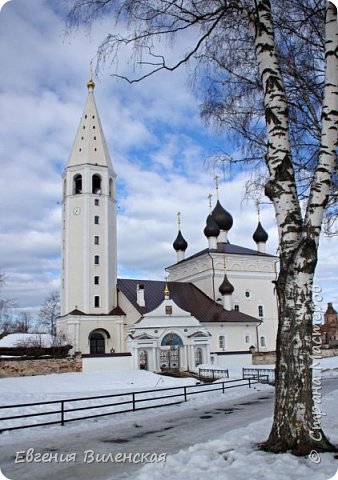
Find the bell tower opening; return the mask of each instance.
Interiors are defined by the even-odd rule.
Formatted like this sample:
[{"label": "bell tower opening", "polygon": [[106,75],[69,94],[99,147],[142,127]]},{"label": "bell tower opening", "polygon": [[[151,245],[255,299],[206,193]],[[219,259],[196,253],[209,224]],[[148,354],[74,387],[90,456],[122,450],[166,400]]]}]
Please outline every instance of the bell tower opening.
[{"label": "bell tower opening", "polygon": [[74,176],[73,181],[73,193],[76,194],[81,194],[82,192],[82,175],[78,174]]},{"label": "bell tower opening", "polygon": [[101,178],[99,175],[95,174],[92,178],[92,193],[95,194],[100,194],[101,192]]}]

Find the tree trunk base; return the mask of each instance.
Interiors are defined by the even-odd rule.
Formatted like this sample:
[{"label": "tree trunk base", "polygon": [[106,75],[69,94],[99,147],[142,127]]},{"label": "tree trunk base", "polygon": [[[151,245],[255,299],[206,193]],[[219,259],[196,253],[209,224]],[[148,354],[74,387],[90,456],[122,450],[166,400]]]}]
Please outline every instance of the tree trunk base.
[{"label": "tree trunk base", "polygon": [[[321,432],[321,440],[319,441],[314,440],[309,436],[307,434],[303,441],[298,438],[296,444],[294,444],[290,441],[282,439],[278,439],[270,438],[265,442],[259,445],[260,450],[267,452],[276,453],[285,453],[289,452],[296,456],[307,456],[313,451],[320,453],[328,452],[337,453],[338,449],[335,445],[331,444],[325,436],[323,432]],[[318,432],[315,433],[318,435]]]}]

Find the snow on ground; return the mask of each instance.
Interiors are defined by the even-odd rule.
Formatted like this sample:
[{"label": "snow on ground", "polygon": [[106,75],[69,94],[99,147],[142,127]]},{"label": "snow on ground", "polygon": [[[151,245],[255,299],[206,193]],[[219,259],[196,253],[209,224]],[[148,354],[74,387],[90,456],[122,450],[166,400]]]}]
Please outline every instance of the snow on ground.
[{"label": "snow on ground", "polygon": [[[308,458],[297,458],[289,454],[279,455],[269,454],[258,450],[256,445],[267,438],[271,424],[271,418],[250,424],[245,428],[234,430],[219,439],[202,444],[198,444],[167,457],[166,463],[153,464],[144,466],[133,480],[161,480],[169,479],[180,480],[199,479],[209,476],[223,480],[244,480],[249,476],[254,480],[285,480],[285,478],[305,480],[327,480],[333,476],[337,468],[337,462],[331,454],[320,454],[320,463],[316,464]],[[14,403],[30,403],[61,398],[74,398],[88,396],[137,391],[189,385],[196,390],[194,379],[177,379],[161,376],[145,371],[126,370],[119,372],[72,373],[38,376],[0,379],[1,405],[10,405]],[[338,390],[324,396],[321,410],[327,415],[322,418],[322,425],[333,443],[338,444],[338,418],[336,412],[336,406],[338,402]],[[25,430],[5,431],[2,435],[6,442],[12,443],[18,438],[37,436],[63,428],[56,425]],[[321,359],[315,363],[316,376],[338,376],[338,357]],[[189,397],[188,402],[181,404],[181,408],[190,409],[197,405],[208,404],[211,399],[218,398],[223,394],[218,391]],[[93,428],[93,419],[67,424],[67,435]],[[240,398],[256,391],[245,386],[228,390],[224,394],[227,400]],[[118,423],[128,418],[129,412],[109,417],[111,421]],[[241,368],[229,367],[231,378],[240,377]],[[260,385],[259,390],[271,391],[273,387],[266,385]],[[140,419],[148,411],[139,411],[134,413]],[[274,368],[273,364],[256,368]],[[32,406],[27,409],[31,412],[36,411]],[[35,422],[41,421],[39,416]],[[176,408],[169,405],[168,409]]]},{"label": "snow on ground", "polygon": [[[207,478],[216,478],[222,480],[244,480],[248,478],[255,480],[327,480],[333,478],[338,479],[337,461],[332,453],[318,454],[314,450],[310,458],[296,457],[290,454],[275,455],[261,451],[256,446],[267,438],[271,427],[271,418],[249,424],[246,428],[233,430],[216,440],[194,445],[173,455],[168,456],[165,463],[155,463],[145,465],[133,480],[164,480],[168,479],[181,480],[193,480]],[[322,418],[322,426],[333,444],[338,444],[338,418],[337,413],[338,389],[324,397],[321,407],[326,416]]]}]

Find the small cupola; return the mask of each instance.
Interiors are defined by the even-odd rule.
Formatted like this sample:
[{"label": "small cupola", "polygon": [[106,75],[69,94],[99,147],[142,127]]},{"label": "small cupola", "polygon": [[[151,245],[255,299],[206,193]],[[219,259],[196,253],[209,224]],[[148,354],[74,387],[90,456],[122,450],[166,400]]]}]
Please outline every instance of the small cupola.
[{"label": "small cupola", "polygon": [[226,274],[225,273],[223,281],[219,288],[219,292],[220,292],[222,296],[231,294],[230,295],[234,292],[234,288],[233,286],[228,279]]},{"label": "small cupola", "polygon": [[232,308],[232,294],[234,291],[234,287],[230,282],[227,276],[226,271],[226,259],[224,256],[224,276],[223,281],[220,286],[219,288],[219,292],[221,293],[223,300],[223,308],[226,310],[231,310]]},{"label": "small cupola", "polygon": [[262,226],[260,221],[259,221],[256,229],[252,237],[253,239],[256,243],[258,252],[263,253],[265,253],[265,245],[268,239],[268,235],[267,233]]},{"label": "small cupola", "polygon": [[232,228],[233,224],[233,217],[228,211],[224,209],[219,200],[218,185],[218,176],[215,177],[216,182],[217,202],[215,207],[212,212],[213,219],[219,227],[220,233],[218,239],[218,243],[229,243],[227,237],[228,231]]},{"label": "small cupola", "polygon": [[187,249],[188,245],[181,232],[181,228],[180,219],[181,213],[179,212],[177,213],[178,229],[178,233],[176,238],[174,242],[173,243],[173,247],[174,249],[177,253],[177,262],[184,260],[185,256],[185,250]]},{"label": "small cupola", "polygon": [[206,222],[206,226],[204,229],[204,235],[208,238],[209,244],[209,250],[216,250],[217,248],[217,237],[218,237],[220,233],[220,229],[218,225],[215,221],[212,215],[211,211],[212,207],[211,202],[212,195],[210,194],[208,198],[209,198],[209,203],[210,213],[207,218]]}]

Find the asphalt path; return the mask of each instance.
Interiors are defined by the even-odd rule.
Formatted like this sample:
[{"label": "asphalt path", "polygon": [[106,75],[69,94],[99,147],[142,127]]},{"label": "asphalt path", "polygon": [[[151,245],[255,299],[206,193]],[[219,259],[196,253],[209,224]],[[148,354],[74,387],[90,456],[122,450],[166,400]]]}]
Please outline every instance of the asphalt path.
[{"label": "asphalt path", "polygon": [[[96,454],[99,458],[110,453],[115,454],[159,454],[164,453],[171,454],[195,444],[215,439],[232,430],[246,426],[251,423],[266,418],[272,418],[274,398],[274,391],[259,390],[259,386],[255,392],[234,400],[226,400],[226,396],[215,398],[202,405],[195,405],[191,401],[191,408],[184,408],[180,405],[124,414],[122,420],[113,421],[111,416],[105,420],[101,419],[82,429],[65,426],[50,430],[40,428],[38,435],[33,429],[20,435],[16,432],[14,444],[10,434],[1,435],[0,467],[3,474],[11,480],[45,480],[49,477],[53,480],[112,480],[133,479],[135,472],[143,465],[129,461],[125,463],[96,461],[90,462]],[[56,455],[76,454],[76,461],[43,463],[35,462],[14,463],[18,451],[26,451],[33,447],[35,453],[52,453]],[[338,378],[322,379],[322,395],[338,388]]]}]

